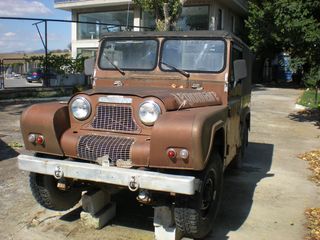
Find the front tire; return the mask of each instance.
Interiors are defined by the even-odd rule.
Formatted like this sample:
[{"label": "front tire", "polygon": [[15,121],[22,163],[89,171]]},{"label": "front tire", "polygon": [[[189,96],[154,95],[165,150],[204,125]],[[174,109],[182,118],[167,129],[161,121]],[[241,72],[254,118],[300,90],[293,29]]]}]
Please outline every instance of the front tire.
[{"label": "front tire", "polygon": [[212,229],[214,221],[219,209],[221,200],[223,185],[223,166],[221,158],[218,153],[214,153],[213,158],[205,170],[201,174],[201,179],[202,183],[200,191],[193,196],[182,196],[178,197],[174,211],[175,215],[175,220],[177,228],[181,231],[184,236],[194,238],[202,238],[209,234]]},{"label": "front tire", "polygon": [[58,211],[62,211],[67,210],[73,207],[80,200],[81,196],[81,191],[77,189],[71,189],[64,191],[57,188],[57,180],[52,176],[35,173],[30,173],[30,187],[33,195],[37,202],[45,208]]}]

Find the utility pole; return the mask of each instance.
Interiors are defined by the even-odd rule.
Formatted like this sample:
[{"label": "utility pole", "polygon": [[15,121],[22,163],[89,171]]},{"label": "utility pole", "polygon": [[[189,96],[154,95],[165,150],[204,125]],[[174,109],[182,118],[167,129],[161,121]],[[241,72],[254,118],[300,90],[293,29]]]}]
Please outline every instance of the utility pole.
[{"label": "utility pole", "polygon": [[45,49],[45,69],[44,74],[45,72],[44,80],[44,84],[42,84],[46,87],[49,87],[50,85],[50,78],[47,76],[49,75],[48,72],[48,47],[47,30],[47,20],[44,20],[45,26],[45,45],[44,43]]}]

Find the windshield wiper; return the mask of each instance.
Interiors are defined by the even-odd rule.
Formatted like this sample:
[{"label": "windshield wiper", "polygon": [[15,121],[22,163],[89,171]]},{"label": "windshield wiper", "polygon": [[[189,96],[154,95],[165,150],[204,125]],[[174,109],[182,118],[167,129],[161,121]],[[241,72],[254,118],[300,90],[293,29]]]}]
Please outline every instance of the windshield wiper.
[{"label": "windshield wiper", "polygon": [[183,75],[188,78],[190,77],[190,73],[188,73],[188,72],[181,69],[177,68],[174,66],[167,63],[161,61],[160,64],[162,64],[172,69],[173,69]]},{"label": "windshield wiper", "polygon": [[123,75],[125,75],[125,72],[115,64],[105,55],[104,54],[105,59],[117,70]]}]

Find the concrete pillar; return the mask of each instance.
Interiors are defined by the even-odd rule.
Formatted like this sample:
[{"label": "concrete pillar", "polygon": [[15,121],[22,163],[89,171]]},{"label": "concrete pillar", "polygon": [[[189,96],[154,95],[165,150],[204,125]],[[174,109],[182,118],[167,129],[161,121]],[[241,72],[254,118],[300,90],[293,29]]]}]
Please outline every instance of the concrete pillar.
[{"label": "concrete pillar", "polygon": [[[134,20],[133,25],[136,26],[140,26],[141,22],[140,15],[141,17],[141,8],[137,7],[139,6],[134,6]],[[139,31],[140,29],[138,28],[134,28],[134,31]]]},{"label": "concrete pillar", "polygon": [[[77,30],[78,32],[77,28],[77,26],[78,28],[77,23],[71,23],[71,52],[72,58],[76,58],[77,56],[77,49],[75,45],[75,44],[77,41]],[[71,15],[72,15],[72,19],[73,21],[77,21],[78,19],[77,20],[78,13],[76,11],[72,10]]]},{"label": "concrete pillar", "polygon": [[216,30],[216,23],[215,19],[216,21],[215,4],[216,6],[215,0],[213,0],[211,4],[210,3],[209,16],[210,21],[209,24],[209,30],[214,30],[212,31]]}]

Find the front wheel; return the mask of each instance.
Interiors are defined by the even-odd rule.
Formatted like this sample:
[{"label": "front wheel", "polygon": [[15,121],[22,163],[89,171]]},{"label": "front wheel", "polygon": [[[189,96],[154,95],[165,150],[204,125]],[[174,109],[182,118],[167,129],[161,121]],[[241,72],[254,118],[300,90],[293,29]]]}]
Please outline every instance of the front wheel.
[{"label": "front wheel", "polygon": [[223,166],[221,158],[218,153],[214,153],[213,158],[205,170],[201,174],[200,178],[202,182],[201,189],[193,196],[180,196],[177,198],[175,210],[175,220],[177,228],[182,232],[184,236],[194,238],[202,238],[209,234],[211,230],[220,205],[223,186]]},{"label": "front wheel", "polygon": [[30,173],[30,187],[33,195],[39,204],[48,209],[60,211],[67,210],[73,207],[80,200],[81,196],[81,191],[77,189],[72,188],[68,190],[64,191],[57,188],[57,180],[52,176],[35,173]]}]

